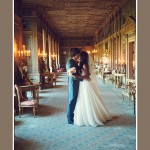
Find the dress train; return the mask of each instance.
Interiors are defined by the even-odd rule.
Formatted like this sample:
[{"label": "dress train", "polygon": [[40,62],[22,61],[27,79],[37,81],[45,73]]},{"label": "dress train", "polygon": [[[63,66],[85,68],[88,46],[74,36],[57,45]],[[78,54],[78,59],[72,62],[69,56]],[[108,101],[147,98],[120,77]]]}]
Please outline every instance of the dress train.
[{"label": "dress train", "polygon": [[84,80],[80,82],[79,89],[78,97],[74,113],[74,124],[80,126],[93,126],[95,127],[100,125],[104,125],[104,123],[108,120],[112,119],[112,117],[106,107],[95,85],[92,81]]}]

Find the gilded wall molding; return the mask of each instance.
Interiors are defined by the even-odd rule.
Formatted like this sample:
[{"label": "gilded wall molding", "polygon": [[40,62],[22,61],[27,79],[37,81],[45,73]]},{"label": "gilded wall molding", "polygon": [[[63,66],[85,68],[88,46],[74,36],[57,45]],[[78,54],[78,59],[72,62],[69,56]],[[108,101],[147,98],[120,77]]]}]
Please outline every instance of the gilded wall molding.
[{"label": "gilded wall molding", "polygon": [[122,26],[121,33],[126,34],[134,33],[136,30],[136,25],[135,21],[133,17],[129,16],[126,21],[124,25]]}]

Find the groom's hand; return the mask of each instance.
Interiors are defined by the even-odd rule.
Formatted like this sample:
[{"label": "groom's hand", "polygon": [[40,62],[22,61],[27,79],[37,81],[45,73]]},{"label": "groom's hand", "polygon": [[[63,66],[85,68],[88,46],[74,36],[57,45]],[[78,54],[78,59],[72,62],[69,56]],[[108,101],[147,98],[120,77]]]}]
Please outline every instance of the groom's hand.
[{"label": "groom's hand", "polygon": [[73,75],[71,76],[75,79],[77,79],[77,75]]},{"label": "groom's hand", "polygon": [[86,75],[84,79],[90,81],[92,79],[90,77],[86,77]]},{"label": "groom's hand", "polygon": [[72,75],[72,78],[73,76],[74,80],[83,81],[83,78],[82,80],[81,76],[76,75]]}]

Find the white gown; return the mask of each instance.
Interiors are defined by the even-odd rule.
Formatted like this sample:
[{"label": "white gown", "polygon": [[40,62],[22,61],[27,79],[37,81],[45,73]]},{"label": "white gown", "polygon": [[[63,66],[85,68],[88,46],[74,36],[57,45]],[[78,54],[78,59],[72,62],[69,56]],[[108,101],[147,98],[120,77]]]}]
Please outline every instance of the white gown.
[{"label": "white gown", "polygon": [[82,82],[81,80],[79,87],[79,91],[76,105],[74,113],[74,124],[80,126],[93,126],[95,127],[100,125],[104,125],[104,122],[111,119],[112,117],[109,112],[105,106],[103,101],[100,95],[98,90],[93,81],[83,80]]}]

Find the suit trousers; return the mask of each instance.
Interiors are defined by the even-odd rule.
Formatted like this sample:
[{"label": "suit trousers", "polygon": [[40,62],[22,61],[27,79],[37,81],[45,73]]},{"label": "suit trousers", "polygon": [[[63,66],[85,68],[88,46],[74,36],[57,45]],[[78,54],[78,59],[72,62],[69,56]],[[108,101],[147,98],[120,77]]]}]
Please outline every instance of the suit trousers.
[{"label": "suit trousers", "polygon": [[68,102],[69,100],[68,105],[68,110],[67,115],[68,119],[68,123],[72,123],[74,122],[74,118],[73,120],[74,116],[74,111],[78,95],[79,87],[79,82],[81,81],[77,80],[76,80],[72,77],[68,77]]}]

